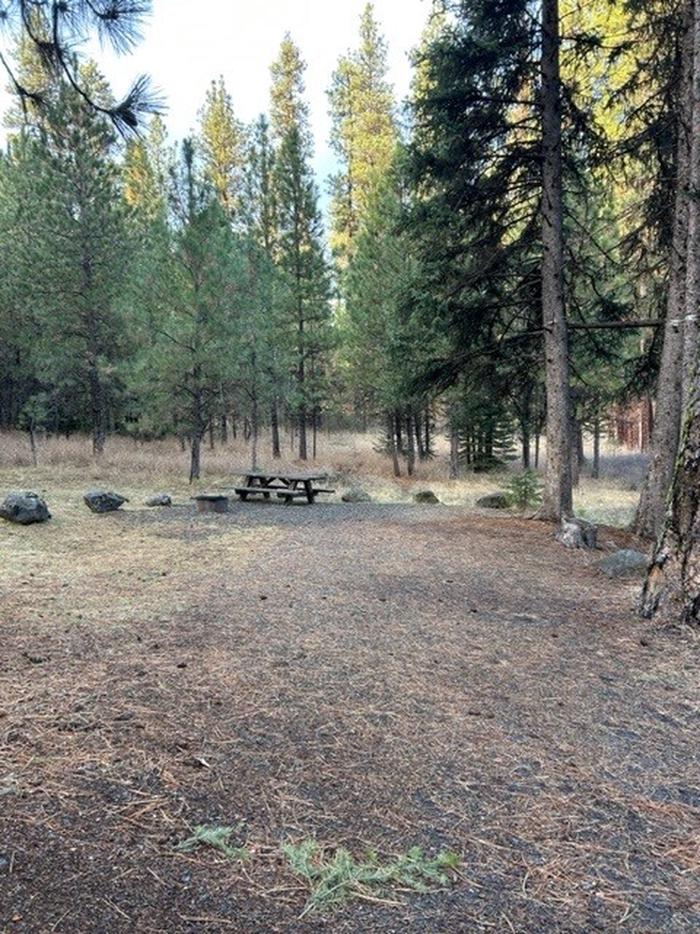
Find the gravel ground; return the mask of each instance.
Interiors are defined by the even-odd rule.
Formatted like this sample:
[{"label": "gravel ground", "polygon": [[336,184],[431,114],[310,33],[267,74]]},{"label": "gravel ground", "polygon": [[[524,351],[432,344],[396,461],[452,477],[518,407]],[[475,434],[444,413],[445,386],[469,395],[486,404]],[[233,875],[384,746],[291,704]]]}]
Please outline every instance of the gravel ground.
[{"label": "gravel ground", "polygon": [[[445,507],[318,504],[313,506],[248,503],[223,516],[197,516],[190,506],[76,518],[68,539],[67,524],[12,531],[13,562],[0,592],[0,930],[9,932],[316,931],[359,932],[550,931],[694,931],[700,927],[700,770],[698,766],[698,645],[689,635],[648,633],[633,614],[636,584],[605,579],[594,567],[599,555],[562,550],[545,524]],[[392,893],[386,901],[355,900],[328,915],[302,914],[309,892],[282,858],[281,843],[312,838],[331,851],[342,844],[358,856],[370,848],[387,857],[421,845],[430,855],[444,848],[460,853],[461,865],[450,889],[430,894]],[[174,848],[198,823],[234,824],[252,859],[237,864],[208,849],[183,854]],[[626,536],[606,530],[602,538],[628,544]]]}]

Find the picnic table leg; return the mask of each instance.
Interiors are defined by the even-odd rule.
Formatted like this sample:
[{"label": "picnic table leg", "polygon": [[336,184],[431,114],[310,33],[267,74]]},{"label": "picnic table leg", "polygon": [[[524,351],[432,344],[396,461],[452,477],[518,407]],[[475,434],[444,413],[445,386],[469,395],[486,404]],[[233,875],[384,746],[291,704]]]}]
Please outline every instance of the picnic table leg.
[{"label": "picnic table leg", "polygon": [[313,504],[315,495],[313,489],[312,481],[306,480],[304,482],[305,492],[306,490],[307,501],[309,504]]}]

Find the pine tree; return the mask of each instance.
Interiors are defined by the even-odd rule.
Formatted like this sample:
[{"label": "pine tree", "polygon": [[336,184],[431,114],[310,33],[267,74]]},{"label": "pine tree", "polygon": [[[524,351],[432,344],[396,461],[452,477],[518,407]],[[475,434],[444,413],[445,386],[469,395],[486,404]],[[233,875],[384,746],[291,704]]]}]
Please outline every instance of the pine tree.
[{"label": "pine tree", "polygon": [[[70,85],[60,85],[40,133],[34,140],[29,134],[15,147],[16,158],[30,160],[19,169],[29,173],[34,198],[17,231],[25,267],[31,270],[34,312],[40,336],[35,346],[36,366],[47,389],[80,426],[91,427],[94,455],[102,454],[107,432],[118,416],[119,398],[123,392],[118,363],[126,353],[123,296],[129,246],[124,214],[118,192],[118,175],[113,156],[114,139],[111,124]],[[109,92],[95,66],[89,62],[78,72],[82,86],[89,90],[91,100],[104,100],[104,110],[109,109]],[[43,289],[36,288],[37,270],[41,270]]]},{"label": "pine tree", "polygon": [[387,80],[387,48],[375,19],[373,5],[368,2],[361,16],[359,47],[340,59],[328,93],[332,120],[331,144],[342,168],[331,180],[332,201],[331,208],[331,246],[341,268],[345,267],[353,252],[353,242],[359,230],[374,190],[391,168],[399,138],[392,90]]},{"label": "pine tree", "polygon": [[223,207],[230,217],[234,218],[240,213],[245,155],[245,135],[243,127],[235,116],[231,97],[226,88],[223,77],[212,83],[207,92],[204,106],[200,113],[200,136],[205,174],[211,183]]},{"label": "pine tree", "polygon": [[298,428],[299,459],[308,459],[307,430],[310,422],[315,432],[320,404],[319,392],[324,372],[323,357],[330,344],[329,286],[327,270],[322,244],[322,224],[317,202],[318,196],[310,165],[312,146],[307,104],[304,99],[304,65],[297,47],[287,34],[281,45],[279,56],[272,66],[271,128],[276,148],[274,183],[278,230],[277,241],[277,263],[284,275],[287,293],[285,317],[294,360],[294,389],[290,400]]},{"label": "pine tree", "polygon": [[201,471],[201,446],[207,427],[219,408],[220,386],[234,377],[238,350],[236,336],[240,331],[244,266],[226,215],[205,178],[192,141],[184,140],[179,161],[173,174],[171,195],[172,211],[171,243],[166,264],[144,297],[150,308],[149,327],[154,339],[149,343],[142,364],[144,371],[143,384],[148,387],[149,406],[159,414],[161,425],[168,425],[190,440],[190,482],[199,478]]},{"label": "pine tree", "polygon": [[[8,0],[3,6],[0,22],[0,36],[6,35],[12,43],[17,38],[39,58],[43,69],[56,80],[65,81],[88,108],[108,119],[119,132],[127,135],[137,129],[146,114],[158,112],[161,106],[159,96],[151,90],[149,79],[142,75],[135,81],[124,99],[116,103],[93,94],[89,83],[84,83],[75,48],[89,36],[96,36],[118,53],[130,52],[140,36],[140,29],[151,8],[150,0],[135,3],[130,0],[112,0],[108,3],[91,3],[78,0]],[[39,87],[18,70],[13,70],[9,63],[11,56],[5,51],[2,59],[9,76],[11,90],[18,98],[23,109],[36,112],[52,102]]]}]

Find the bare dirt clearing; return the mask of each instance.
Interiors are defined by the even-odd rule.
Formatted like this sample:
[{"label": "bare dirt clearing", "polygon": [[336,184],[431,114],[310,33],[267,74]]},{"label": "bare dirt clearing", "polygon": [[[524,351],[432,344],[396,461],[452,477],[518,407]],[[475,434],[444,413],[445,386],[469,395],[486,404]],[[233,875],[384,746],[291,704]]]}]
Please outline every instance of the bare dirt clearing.
[{"label": "bare dirt clearing", "polygon": [[[700,924],[700,770],[698,766],[698,660],[693,639],[665,635],[646,639],[631,613],[636,585],[606,579],[592,566],[598,556],[564,551],[544,524],[472,514],[456,507],[245,504],[225,516],[196,516],[192,507],[105,515],[61,515],[44,527],[2,529],[0,689],[0,924],[9,931],[489,931],[696,930]],[[369,847],[391,855],[415,846],[458,851],[463,861],[454,888],[435,894],[402,896],[400,907],[361,900],[327,916],[300,916],[308,893],[285,865],[279,844],[310,838],[360,854]],[[253,858],[231,863],[213,851],[176,852],[175,847],[199,823],[237,824]]]}]

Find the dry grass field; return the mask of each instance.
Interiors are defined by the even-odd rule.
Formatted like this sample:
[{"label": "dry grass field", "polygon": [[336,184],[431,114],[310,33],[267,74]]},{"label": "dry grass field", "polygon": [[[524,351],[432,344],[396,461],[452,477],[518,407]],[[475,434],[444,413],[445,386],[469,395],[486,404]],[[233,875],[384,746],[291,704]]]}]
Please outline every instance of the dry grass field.
[{"label": "dry grass field", "polygon": [[[54,519],[41,527],[0,526],[0,931],[15,932],[339,932],[691,932],[700,927],[700,772],[697,747],[699,647],[693,637],[649,632],[634,614],[638,583],[606,579],[595,566],[599,555],[563,550],[546,524],[472,509],[474,499],[508,479],[489,475],[449,482],[443,460],[421,466],[417,478],[396,482],[369,438],[346,435],[323,440],[319,460],[334,476],[337,495],[315,506],[236,502],[228,515],[197,515],[189,498],[185,458],[175,444],[110,440],[104,462],[95,468],[84,439],[55,440],[40,447],[38,468],[31,467],[25,437],[2,438],[0,488],[45,491]],[[612,526],[634,508],[637,463],[610,463],[601,481],[583,480],[578,509]],[[451,868],[418,891],[409,878],[374,886],[367,876],[420,848],[423,870],[449,852]],[[201,489],[230,489],[233,471],[246,464],[243,446],[206,453]],[[120,513],[93,516],[80,498],[92,486],[113,487],[131,498]],[[181,848],[197,829],[229,829],[230,851],[205,844]],[[340,492],[357,482],[374,495],[375,504],[338,503]],[[142,498],[162,488],[175,497],[173,508],[146,509]],[[430,486],[446,505],[415,506],[410,494]],[[627,533],[605,526],[602,544],[634,544]],[[313,852],[314,876],[303,874],[293,853]],[[328,893],[347,896],[335,908],[321,905],[321,873]]]},{"label": "dry grass field", "polygon": [[[99,467],[92,459],[89,441],[85,437],[55,438],[39,442],[38,467],[34,469],[26,434],[0,432],[0,489],[38,487],[50,493],[53,500],[71,499],[91,486],[111,485],[139,504],[144,494],[165,487],[185,501],[192,495],[193,489],[187,484],[188,452],[183,452],[175,439],[141,442],[125,438],[111,438]],[[329,472],[337,490],[336,501],[349,486],[361,485],[376,501],[386,503],[410,502],[413,492],[430,487],[445,504],[470,506],[482,495],[503,487],[518,468],[517,462],[507,473],[472,474],[467,471],[462,479],[448,480],[447,443],[439,437],[436,458],[417,464],[414,476],[394,480],[390,458],[377,451],[376,434],[336,432],[331,435],[320,434],[318,456],[314,466]],[[574,499],[578,514],[604,524],[624,527],[633,515],[645,466],[643,455],[626,454],[608,446],[602,460],[601,480],[592,480],[584,473]],[[241,440],[204,450],[202,477],[195,490],[229,490],[250,463],[249,446]],[[298,466],[288,438],[283,447],[282,466]],[[271,463],[268,439],[261,438],[259,462],[265,466]]]}]

